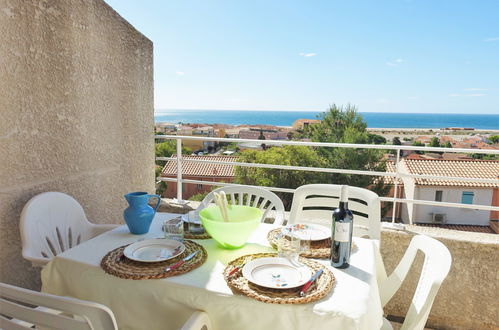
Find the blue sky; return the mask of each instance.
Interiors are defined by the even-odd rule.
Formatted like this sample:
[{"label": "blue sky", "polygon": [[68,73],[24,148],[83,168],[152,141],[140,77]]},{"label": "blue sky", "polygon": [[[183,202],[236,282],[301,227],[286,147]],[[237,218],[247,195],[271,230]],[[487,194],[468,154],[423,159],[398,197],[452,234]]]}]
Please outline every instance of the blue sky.
[{"label": "blue sky", "polygon": [[197,109],[324,110],[331,104],[354,104],[363,112],[499,113],[499,0],[464,1],[448,0],[349,1],[235,0],[220,1],[202,0],[148,1],[126,0],[106,0],[114,9],[154,43],[154,80],[156,109]]}]

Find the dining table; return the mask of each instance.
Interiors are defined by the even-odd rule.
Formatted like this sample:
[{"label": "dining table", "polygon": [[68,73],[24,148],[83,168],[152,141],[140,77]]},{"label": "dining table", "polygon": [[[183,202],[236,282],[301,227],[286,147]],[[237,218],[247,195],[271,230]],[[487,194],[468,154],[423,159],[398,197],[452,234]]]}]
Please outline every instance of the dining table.
[{"label": "dining table", "polygon": [[242,248],[231,250],[223,249],[212,239],[194,240],[206,249],[208,257],[205,263],[187,273],[162,279],[133,280],[120,278],[106,273],[101,267],[101,260],[110,251],[124,245],[134,243],[141,239],[165,237],[162,230],[163,221],[180,215],[169,213],[157,213],[147,234],[132,235],[125,224],[82,243],[56,256],[42,270],[42,292],[101,303],[109,307],[115,315],[119,329],[138,329],[142,330],[167,329],[179,329],[194,312],[199,310],[207,313],[214,329],[226,330],[263,329],[283,330],[298,329],[379,329],[383,322],[383,310],[380,301],[376,274],[380,261],[378,242],[365,238],[354,237],[355,251],[351,254],[350,267],[343,269],[332,268],[328,259],[314,259],[331,270],[336,280],[330,293],[320,300],[303,304],[274,304],[262,302],[233,291],[226,283],[223,272],[229,262],[244,255],[256,253],[275,252],[267,240],[267,233],[278,226],[266,223],[261,223]]}]

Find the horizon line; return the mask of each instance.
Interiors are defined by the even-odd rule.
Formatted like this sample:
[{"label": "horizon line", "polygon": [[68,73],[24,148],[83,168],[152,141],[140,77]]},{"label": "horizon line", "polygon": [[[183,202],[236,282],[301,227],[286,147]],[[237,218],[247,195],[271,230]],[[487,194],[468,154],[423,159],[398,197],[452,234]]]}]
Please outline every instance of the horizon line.
[{"label": "horizon line", "polygon": [[[264,110],[260,109],[200,109],[202,108],[196,109],[191,109],[169,108],[154,108],[154,115],[160,115],[165,113],[156,112],[156,110],[175,111],[249,111],[247,112],[255,111],[272,112],[270,111],[279,112],[312,112],[310,113],[325,112],[329,110],[276,110],[268,109]],[[377,111],[358,111],[358,113],[375,113],[398,114],[446,114],[469,115],[495,115],[499,116],[499,114],[493,113],[467,113],[445,112],[399,112]]]}]

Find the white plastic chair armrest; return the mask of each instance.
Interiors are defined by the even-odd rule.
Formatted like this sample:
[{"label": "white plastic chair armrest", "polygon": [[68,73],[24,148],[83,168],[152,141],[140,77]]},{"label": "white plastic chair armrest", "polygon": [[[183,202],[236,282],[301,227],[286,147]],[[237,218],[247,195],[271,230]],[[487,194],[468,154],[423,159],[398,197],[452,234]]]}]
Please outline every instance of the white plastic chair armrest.
[{"label": "white plastic chair armrest", "polygon": [[378,288],[380,288],[380,285],[388,278],[387,274],[383,260],[380,249],[380,244],[379,240],[372,240],[373,247],[375,251],[376,274]]},{"label": "white plastic chair armrest", "polygon": [[181,330],[210,330],[211,328],[211,322],[207,314],[207,313],[199,311],[195,311],[187,321],[182,327]]},{"label": "white plastic chair armrest", "polygon": [[31,262],[33,267],[44,267],[47,263],[51,261],[52,260],[48,258],[38,257],[34,257],[26,255],[23,252],[23,258]]}]

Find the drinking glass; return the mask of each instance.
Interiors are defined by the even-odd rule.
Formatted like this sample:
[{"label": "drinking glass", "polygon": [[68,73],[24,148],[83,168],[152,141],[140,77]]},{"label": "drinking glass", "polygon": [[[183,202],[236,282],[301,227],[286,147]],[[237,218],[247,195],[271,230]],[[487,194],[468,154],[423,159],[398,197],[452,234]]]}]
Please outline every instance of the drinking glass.
[{"label": "drinking glass", "polygon": [[183,242],[184,234],[183,220],[179,217],[173,219],[165,220],[163,224],[164,234],[164,238],[169,239],[177,240],[178,241]]},{"label": "drinking glass", "polygon": [[294,235],[294,228],[290,228],[286,233],[282,233],[277,242],[278,256],[285,258],[292,262],[294,264],[299,264],[299,255],[301,251],[301,239],[296,235]]},{"label": "drinking glass", "polygon": [[300,253],[308,252],[311,248],[311,235],[309,234],[303,234],[303,232],[301,236],[302,236],[300,244]]}]

